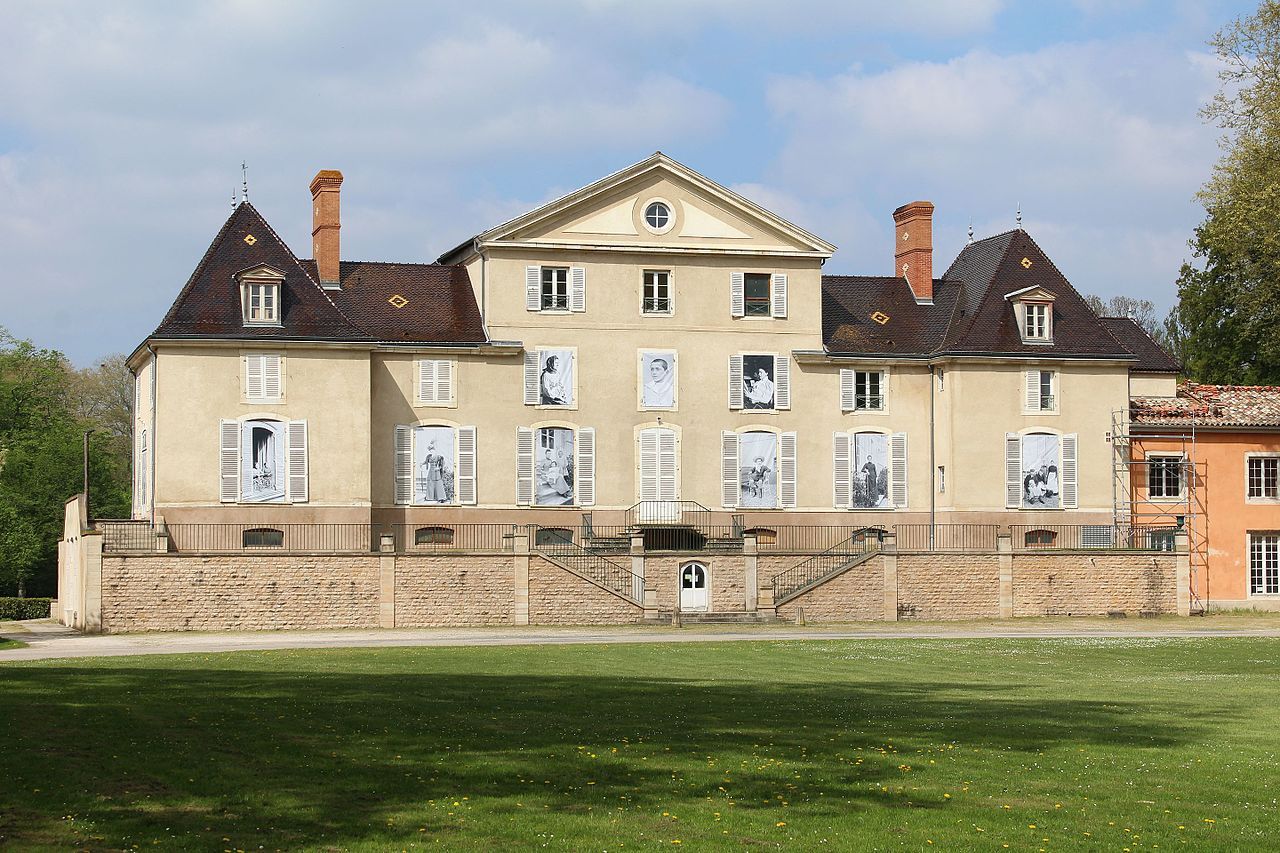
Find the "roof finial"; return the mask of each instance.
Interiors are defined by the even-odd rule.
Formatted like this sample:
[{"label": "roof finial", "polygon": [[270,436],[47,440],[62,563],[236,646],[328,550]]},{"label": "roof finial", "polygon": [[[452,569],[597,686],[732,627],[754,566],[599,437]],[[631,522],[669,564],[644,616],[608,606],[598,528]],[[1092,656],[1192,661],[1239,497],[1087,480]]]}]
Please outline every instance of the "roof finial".
[{"label": "roof finial", "polygon": [[248,198],[247,169],[247,165],[245,161],[242,161],[242,199],[247,202]]},{"label": "roof finial", "polygon": [[972,245],[974,241],[974,230],[973,225],[971,220],[968,227],[967,236],[967,244]]},{"label": "roof finial", "polygon": [[231,198],[231,207],[234,212],[238,205],[237,192],[234,187]]},{"label": "roof finial", "polygon": [[1016,226],[1017,230],[1022,230],[1022,215],[1020,201],[1017,206],[1016,215]]}]

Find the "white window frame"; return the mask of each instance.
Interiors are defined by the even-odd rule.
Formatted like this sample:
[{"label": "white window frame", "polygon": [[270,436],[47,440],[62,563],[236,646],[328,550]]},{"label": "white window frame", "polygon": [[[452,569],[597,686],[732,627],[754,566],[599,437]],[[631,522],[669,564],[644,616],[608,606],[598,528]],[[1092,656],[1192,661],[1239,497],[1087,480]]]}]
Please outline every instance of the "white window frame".
[{"label": "white window frame", "polygon": [[[413,506],[474,506],[478,498],[478,478],[479,456],[477,427],[439,419],[425,419],[409,424],[396,425],[393,473],[395,504]],[[454,500],[448,504],[420,502],[416,500],[415,477],[414,467],[417,459],[416,429],[420,427],[436,427],[452,429],[454,434]],[[469,431],[474,445],[470,460],[466,459],[462,446],[464,431]],[[471,500],[463,501],[463,480],[471,480]],[[405,461],[400,458],[404,453],[408,453],[407,472],[402,470]],[[468,468],[469,461],[470,473],[465,473]]]},{"label": "white window frame", "polygon": [[[854,401],[853,412],[882,413],[887,412],[887,370],[862,370],[854,369]],[[870,380],[873,375],[877,377],[876,383],[879,393],[875,395],[870,394]],[[859,373],[867,378],[867,389],[865,394],[861,388],[862,382]],[[878,397],[878,405],[872,405],[866,402]],[[859,405],[860,400],[864,401],[864,405]]]},{"label": "white window frame", "polygon": [[[243,325],[250,326],[281,326],[281,282],[276,279],[248,277],[241,282],[242,310]],[[258,307],[255,317],[255,297]],[[269,303],[270,310],[266,310]]]},{"label": "white window frame", "polygon": [[[748,433],[769,433],[775,435],[778,458],[777,469],[775,473],[775,493],[777,501],[774,507],[759,507],[743,508],[756,511],[791,510],[798,508],[799,463],[798,433],[767,424],[749,424],[732,430],[723,430],[721,434],[721,460],[722,506],[726,508],[739,508],[741,452],[741,437]],[[727,447],[732,444],[734,468],[731,478],[727,469]],[[729,482],[733,483],[733,501],[729,501]],[[788,459],[786,452],[786,443],[790,443],[792,453]]]},{"label": "white window frame", "polygon": [[[728,370],[728,403],[730,411],[776,413],[791,410],[790,363],[790,354],[772,352],[739,352],[730,355]],[[747,356],[756,357],[770,357],[773,362],[773,370],[771,376],[775,389],[772,408],[747,408],[745,401],[744,377],[745,373],[745,360]]]},{"label": "white window frame", "polygon": [[[1186,498],[1186,458],[1184,454],[1176,453],[1147,453],[1144,459],[1146,474],[1146,485],[1148,499],[1154,502],[1176,503]],[[1156,494],[1153,488],[1154,479],[1152,475],[1158,464],[1162,469],[1171,463],[1175,466],[1178,488],[1177,494]]]},{"label": "white window frame", "polygon": [[[539,402],[529,404],[527,391],[524,406],[551,411],[575,411],[579,409],[580,371],[580,364],[577,346],[543,346],[525,350],[524,375],[525,381],[523,391],[529,387],[529,372],[532,366],[532,371],[534,395]],[[571,351],[574,366],[573,377],[573,403],[569,405],[541,404],[540,381],[542,359],[541,354],[548,351],[555,352]]]},{"label": "white window frame", "polygon": [[[530,425],[517,427],[516,482],[516,505],[542,510],[571,510],[595,505],[597,492],[595,471],[598,467],[597,433],[595,427],[586,427],[566,421],[542,421]],[[537,477],[538,431],[550,428],[572,430],[574,437],[574,470],[573,499],[571,503],[562,505],[537,504]],[[520,470],[520,450],[521,436],[528,431],[532,445],[531,467],[528,479],[522,476]],[[523,501],[521,493],[525,479],[529,482],[529,501]],[[584,464],[584,438],[589,445],[590,465]]]},{"label": "white window frame", "polygon": [[[1020,329],[1023,340],[1027,342],[1053,342],[1052,316],[1053,303],[1049,301],[1031,300],[1025,300],[1020,303],[1022,307]],[[1038,314],[1043,311],[1043,323],[1037,322],[1033,324],[1033,317]]]},{"label": "white window frame", "polygon": [[[282,353],[270,352],[244,352],[241,357],[242,402],[249,404],[279,404],[285,402],[286,355]],[[278,393],[274,395],[268,394],[267,372],[272,358],[276,359]],[[252,375],[256,366],[262,375],[259,381],[262,393],[255,395],[253,389]]]},{"label": "white window frame", "polygon": [[[540,266],[539,297],[539,311],[543,313],[569,313],[570,305],[570,268],[566,266],[548,266]],[[557,293],[557,289],[563,289],[563,294]],[[552,278],[548,283],[548,273]],[[547,291],[550,284],[551,293]],[[556,304],[562,300],[563,304]]]},{"label": "white window frame", "polygon": [[[854,427],[833,433],[833,504],[834,508],[857,512],[890,512],[909,509],[910,460],[907,433],[879,427]],[[885,435],[888,444],[887,462],[888,472],[888,505],[881,507],[853,507],[853,482],[858,470],[854,449],[858,434]]]},{"label": "white window frame", "polygon": [[[1248,598],[1273,598],[1280,597],[1280,534],[1275,531],[1248,531],[1246,538],[1249,571],[1248,578]],[[1255,552],[1255,545],[1261,546]]]},{"label": "white window frame", "polygon": [[[653,197],[644,201],[640,208],[640,220],[645,229],[654,235],[663,235],[675,228],[677,217],[676,206],[666,199],[661,197]],[[667,219],[663,225],[654,225],[649,222],[648,217],[649,208],[656,204],[662,204],[666,209]]]},{"label": "white window frame", "polygon": [[[413,362],[414,407],[457,408],[457,390],[458,362],[450,359],[415,358]],[[424,384],[429,385],[434,392],[431,396],[423,394]],[[445,386],[446,393],[443,398],[440,393],[441,384]]]},{"label": "white window frame", "polygon": [[[1244,479],[1246,503],[1265,504],[1273,504],[1280,503],[1280,454],[1261,452],[1248,452],[1245,454]],[[1261,494],[1256,496],[1250,494],[1252,477],[1250,471],[1254,460],[1260,460],[1262,482],[1264,486],[1266,481],[1265,468],[1265,460],[1272,460],[1276,468],[1276,495]]]},{"label": "white window frame", "polygon": [[[220,419],[220,437],[228,424],[236,424],[236,441],[233,449],[234,471],[229,467],[228,446],[224,441],[220,443],[219,478],[220,484],[220,503],[248,506],[274,506],[310,503],[310,453],[309,428],[307,419],[292,419],[273,413],[254,413],[235,418]],[[260,421],[283,423],[285,437],[283,478],[284,482],[284,496],[282,500],[267,502],[244,502],[241,482],[243,434],[246,424]],[[235,485],[234,501],[227,498],[229,485]],[[299,436],[302,442],[295,446],[295,440]]]},{"label": "white window frame", "polygon": [[[642,316],[654,316],[669,317],[675,315],[674,278],[672,270],[647,268],[642,271],[640,293],[640,312]],[[646,291],[650,285],[649,276],[665,276],[666,302],[667,306],[665,310],[651,310],[647,307],[650,297],[646,297]],[[663,298],[657,295],[658,289],[655,278],[653,301]]]},{"label": "white window frame", "polygon": [[[1023,395],[1023,415],[1057,415],[1060,411],[1060,374],[1057,370],[1034,367],[1023,372],[1023,386],[1021,390]],[[1044,407],[1044,376],[1049,375],[1050,400],[1051,406]]]}]

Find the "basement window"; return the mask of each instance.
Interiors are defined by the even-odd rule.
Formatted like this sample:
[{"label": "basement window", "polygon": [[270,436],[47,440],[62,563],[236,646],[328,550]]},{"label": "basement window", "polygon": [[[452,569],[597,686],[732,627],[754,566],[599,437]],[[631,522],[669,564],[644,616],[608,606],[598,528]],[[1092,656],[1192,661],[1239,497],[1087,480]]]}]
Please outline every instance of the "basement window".
[{"label": "basement window", "polygon": [[282,530],[270,528],[255,528],[243,531],[242,538],[242,547],[247,548],[283,548],[284,534]]},{"label": "basement window", "polygon": [[414,541],[416,546],[437,545],[452,545],[454,541],[454,530],[448,527],[440,526],[427,526],[416,529]]}]

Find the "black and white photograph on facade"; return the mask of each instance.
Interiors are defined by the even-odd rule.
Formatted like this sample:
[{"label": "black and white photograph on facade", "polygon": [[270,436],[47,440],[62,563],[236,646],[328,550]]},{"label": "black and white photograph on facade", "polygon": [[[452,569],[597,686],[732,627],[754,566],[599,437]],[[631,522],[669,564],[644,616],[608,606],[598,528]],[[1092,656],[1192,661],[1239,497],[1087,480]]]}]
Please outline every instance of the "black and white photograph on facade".
[{"label": "black and white photograph on facade", "polygon": [[566,428],[551,427],[538,429],[535,450],[535,505],[554,506],[571,505],[574,501],[574,430]]},{"label": "black and white photograph on facade", "polygon": [[775,366],[774,357],[770,355],[743,355],[743,409],[773,409],[775,393]]},{"label": "black and white photograph on facade", "polygon": [[241,502],[280,502],[285,500],[285,423],[276,421],[247,421],[242,424],[241,441]]},{"label": "black and white photograph on facade", "polygon": [[643,408],[673,408],[675,404],[676,386],[676,354],[672,352],[643,352],[641,358],[642,402]]},{"label": "black and white photograph on facade", "polygon": [[574,406],[574,362],[572,350],[539,350],[539,400],[541,405],[554,406]]},{"label": "black and white photograph on facade", "polygon": [[455,430],[449,427],[437,426],[422,426],[414,428],[414,504],[452,504],[455,497]]},{"label": "black and white photograph on facade", "polygon": [[778,505],[777,484],[778,480],[777,435],[769,432],[749,432],[741,434],[739,442],[740,491],[739,506],[750,508],[773,508]]},{"label": "black and white photograph on facade", "polygon": [[1057,509],[1060,505],[1059,489],[1060,441],[1059,436],[1050,434],[1027,434],[1022,439],[1022,508]]},{"label": "black and white photograph on facade", "polygon": [[888,456],[888,436],[880,433],[859,433],[854,436],[852,452],[854,461],[853,468],[852,505],[856,508],[878,508],[888,506],[888,485],[889,479]]}]

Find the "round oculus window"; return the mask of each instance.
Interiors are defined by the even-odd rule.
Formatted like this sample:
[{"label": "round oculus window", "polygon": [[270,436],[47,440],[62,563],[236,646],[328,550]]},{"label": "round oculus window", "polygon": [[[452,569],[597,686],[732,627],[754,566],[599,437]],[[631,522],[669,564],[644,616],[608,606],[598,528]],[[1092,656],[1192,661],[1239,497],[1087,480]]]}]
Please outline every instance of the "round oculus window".
[{"label": "round oculus window", "polygon": [[644,212],[644,219],[647,226],[651,229],[659,232],[667,230],[671,222],[671,208],[663,201],[654,201],[647,205]]}]

